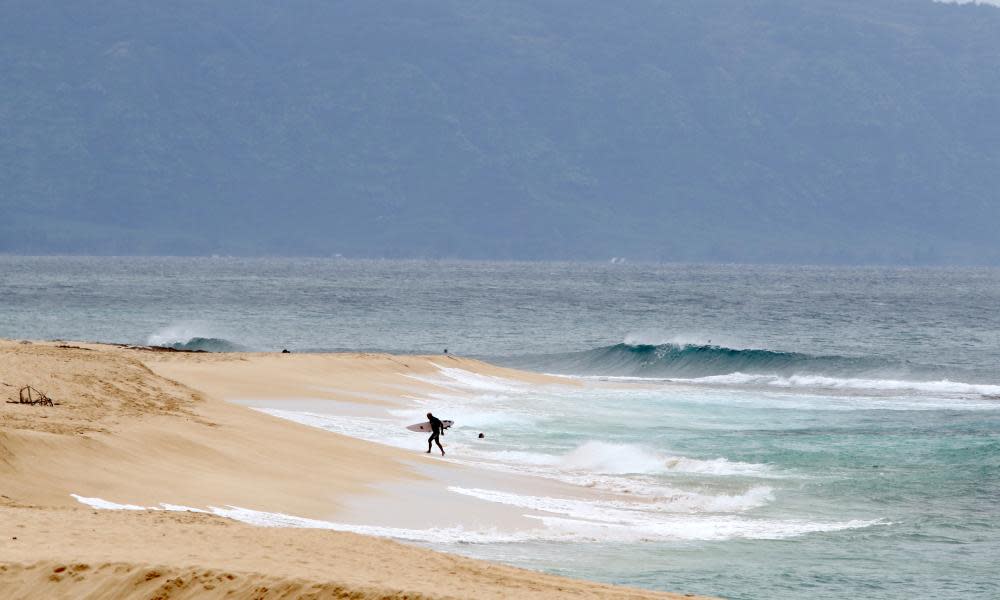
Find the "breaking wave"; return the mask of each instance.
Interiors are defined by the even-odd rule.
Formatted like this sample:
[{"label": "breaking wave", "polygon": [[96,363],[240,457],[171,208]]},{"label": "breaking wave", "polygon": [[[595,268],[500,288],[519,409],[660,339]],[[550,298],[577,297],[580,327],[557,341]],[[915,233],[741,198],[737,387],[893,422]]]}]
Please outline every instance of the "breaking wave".
[{"label": "breaking wave", "polygon": [[197,323],[182,323],[166,327],[149,336],[146,341],[147,345],[187,351],[222,352],[235,352],[248,351],[246,347],[219,336],[209,333],[210,327]]},{"label": "breaking wave", "polygon": [[820,375],[795,375],[789,376],[767,375],[754,375],[737,372],[726,375],[711,376],[687,380],[678,379],[674,380],[695,383],[742,386],[743,385],[761,385],[782,388],[808,388],[896,392],[922,392],[926,393],[995,396],[1000,395],[1000,385],[975,384],[946,380],[920,381],[888,379],[848,378],[829,377]]},{"label": "breaking wave", "polygon": [[833,355],[817,355],[761,349],[741,349],[709,344],[685,344],[669,343],[656,345],[619,343],[586,351],[536,357],[544,368],[572,374],[628,376],[641,377],[700,377],[736,373],[791,375],[801,373],[862,373],[894,367],[887,361],[872,357],[853,357]]},{"label": "breaking wave", "polygon": [[219,352],[236,352],[245,351],[245,348],[235,343],[225,339],[219,338],[214,338],[194,337],[185,341],[163,344],[159,344],[159,346],[177,350],[192,351]]},{"label": "breaking wave", "polygon": [[764,465],[729,461],[724,458],[702,460],[679,456],[666,455],[632,444],[618,444],[599,441],[588,441],[563,456],[553,457],[554,466],[571,471],[585,471],[594,473],[620,475],[633,474],[657,474],[680,473],[729,476],[738,475],[759,475],[767,472],[768,467]]},{"label": "breaking wave", "polygon": [[[755,348],[740,348],[675,340],[657,344],[637,343],[645,340],[629,338],[625,342],[578,352],[512,357],[503,361],[509,366],[589,379],[655,381],[713,386],[803,389],[850,395],[865,394],[883,396],[901,393],[964,398],[974,395],[991,402],[1000,399],[1000,385],[993,376],[976,371],[938,365],[920,364],[900,359],[894,360],[878,356],[849,356],[830,354],[814,354]],[[995,404],[984,407],[996,408]]]}]

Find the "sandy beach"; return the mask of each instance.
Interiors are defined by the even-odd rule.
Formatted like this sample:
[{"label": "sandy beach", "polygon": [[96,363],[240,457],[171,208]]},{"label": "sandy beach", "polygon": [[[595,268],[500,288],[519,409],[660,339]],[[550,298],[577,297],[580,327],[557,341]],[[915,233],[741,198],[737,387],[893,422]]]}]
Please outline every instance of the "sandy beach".
[{"label": "sandy beach", "polygon": [[[85,343],[0,341],[0,396],[16,401],[20,386],[31,385],[57,401],[56,407],[0,404],[0,595],[6,598],[552,598],[556,597],[665,598],[678,596],[567,579],[438,552],[378,537],[318,528],[256,526],[211,513],[214,506],[311,520],[388,528],[444,525],[444,515],[461,523],[488,522],[515,532],[531,523],[520,509],[442,492],[446,481],[477,485],[491,476],[423,454],[417,437],[412,451],[365,441],[271,416],[253,408],[279,409],[285,403],[301,408],[313,402],[360,413],[406,406],[408,395],[435,392],[433,377],[443,364],[484,377],[500,377],[533,385],[573,385],[566,380],[509,370],[455,356],[397,356],[366,354],[223,354],[181,353]],[[513,478],[505,484],[543,490],[556,483]],[[116,508],[154,507],[162,510],[98,510],[101,501]]]}]

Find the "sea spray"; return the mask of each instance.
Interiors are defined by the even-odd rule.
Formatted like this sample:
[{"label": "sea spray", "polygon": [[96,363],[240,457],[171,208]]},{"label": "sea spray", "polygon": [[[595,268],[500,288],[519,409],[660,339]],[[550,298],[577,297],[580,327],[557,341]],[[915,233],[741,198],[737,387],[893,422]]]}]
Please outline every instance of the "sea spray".
[{"label": "sea spray", "polygon": [[731,462],[724,458],[702,460],[679,456],[667,455],[638,445],[611,443],[599,441],[588,441],[555,460],[555,465],[566,470],[619,475],[642,474],[694,473],[713,475],[761,475],[769,470],[766,465]]},{"label": "sea spray", "polygon": [[203,323],[193,322],[173,324],[161,329],[148,336],[146,340],[147,345],[169,348],[177,350],[215,352],[237,352],[246,351],[247,347],[215,334],[211,326]]}]

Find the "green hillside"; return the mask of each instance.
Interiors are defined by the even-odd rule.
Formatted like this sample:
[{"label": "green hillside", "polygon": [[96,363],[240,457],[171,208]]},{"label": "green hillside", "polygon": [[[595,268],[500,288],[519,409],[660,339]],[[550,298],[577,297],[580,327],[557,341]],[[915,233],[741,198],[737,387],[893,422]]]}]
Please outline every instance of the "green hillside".
[{"label": "green hillside", "polygon": [[319,255],[525,259],[633,259],[694,261],[1000,264],[1000,8],[915,0],[697,0],[608,2],[556,0],[370,1],[147,1],[59,2],[0,1],[0,253]]}]

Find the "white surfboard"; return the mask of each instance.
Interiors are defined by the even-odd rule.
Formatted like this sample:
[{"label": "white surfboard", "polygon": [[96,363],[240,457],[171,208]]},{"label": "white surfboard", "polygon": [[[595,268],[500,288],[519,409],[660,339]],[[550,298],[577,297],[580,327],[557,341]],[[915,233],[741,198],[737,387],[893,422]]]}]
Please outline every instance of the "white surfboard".
[{"label": "white surfboard", "polygon": [[[430,421],[411,425],[406,427],[406,429],[416,432],[430,432],[431,428]],[[444,429],[448,429],[455,423],[451,420],[442,420],[442,422]]]}]

